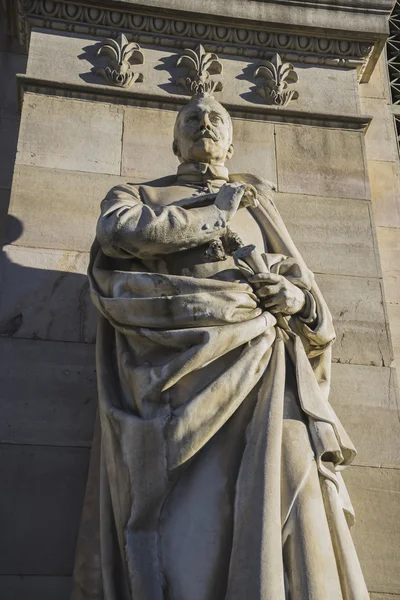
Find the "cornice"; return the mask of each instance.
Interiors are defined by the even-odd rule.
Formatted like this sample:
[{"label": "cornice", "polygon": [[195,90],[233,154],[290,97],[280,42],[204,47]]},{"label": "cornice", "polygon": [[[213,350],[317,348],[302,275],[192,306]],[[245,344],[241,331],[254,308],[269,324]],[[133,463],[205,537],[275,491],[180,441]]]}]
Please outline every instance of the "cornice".
[{"label": "cornice", "polygon": [[[173,10],[154,14],[154,9],[131,2],[117,3],[108,1],[106,6],[99,2],[81,2],[77,0],[17,0],[17,9],[20,41],[28,48],[31,28],[38,27],[103,37],[115,37],[123,31],[130,41],[180,49],[188,47],[193,49],[200,41],[208,51],[251,58],[268,59],[277,51],[285,61],[357,69],[360,80],[366,80],[385,41],[381,36],[349,37],[342,31],[340,36],[321,35],[303,31],[294,32],[275,24],[266,25],[259,22],[253,22],[249,25],[237,24],[205,14],[197,15],[195,19],[187,14],[176,17]],[[374,0],[378,5],[387,0]]]},{"label": "cornice", "polygon": [[[22,103],[25,92],[27,92],[94,101],[107,102],[129,106],[129,105],[178,110],[187,104],[187,95],[165,96],[143,92],[134,88],[127,88],[96,84],[88,85],[68,83],[64,81],[56,81],[19,74],[17,78],[17,86],[20,104]],[[370,115],[349,114],[345,115],[311,111],[302,111],[286,107],[284,111],[279,110],[279,106],[257,105],[239,106],[223,102],[232,117],[271,121],[275,123],[289,123],[356,131],[365,133],[372,119]]]}]

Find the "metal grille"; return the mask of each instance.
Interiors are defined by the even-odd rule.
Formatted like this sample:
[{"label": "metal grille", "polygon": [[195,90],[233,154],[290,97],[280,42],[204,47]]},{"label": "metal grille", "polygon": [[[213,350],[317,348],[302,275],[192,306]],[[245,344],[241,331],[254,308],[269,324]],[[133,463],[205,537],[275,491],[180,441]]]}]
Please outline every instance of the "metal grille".
[{"label": "metal grille", "polygon": [[392,101],[393,105],[400,105],[400,0],[396,0],[396,2],[391,16],[389,20],[390,34],[387,43],[387,58],[388,64],[390,85],[391,89]]}]

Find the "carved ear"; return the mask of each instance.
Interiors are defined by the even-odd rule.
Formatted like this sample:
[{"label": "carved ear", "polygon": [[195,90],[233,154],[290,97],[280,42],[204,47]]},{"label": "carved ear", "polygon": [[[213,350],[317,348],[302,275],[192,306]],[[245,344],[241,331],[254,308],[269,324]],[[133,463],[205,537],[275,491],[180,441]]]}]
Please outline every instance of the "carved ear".
[{"label": "carved ear", "polygon": [[234,148],[233,144],[231,144],[228,149],[226,156],[226,158],[227,160],[231,158],[234,152]]},{"label": "carved ear", "polygon": [[173,151],[176,156],[179,157],[181,156],[178,143],[177,140],[174,140],[172,146]]}]

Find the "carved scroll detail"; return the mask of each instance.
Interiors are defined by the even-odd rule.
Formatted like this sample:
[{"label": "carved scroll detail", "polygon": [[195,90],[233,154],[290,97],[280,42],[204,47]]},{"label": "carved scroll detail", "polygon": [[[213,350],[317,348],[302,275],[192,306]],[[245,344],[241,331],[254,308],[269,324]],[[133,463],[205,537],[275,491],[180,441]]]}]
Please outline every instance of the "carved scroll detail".
[{"label": "carved scroll detail", "polygon": [[267,104],[273,104],[279,106],[286,106],[290,101],[298,98],[299,94],[297,90],[288,88],[289,84],[298,82],[298,76],[291,63],[284,63],[280,55],[276,53],[270,61],[263,61],[257,68],[254,73],[254,79],[263,78],[263,84],[257,87],[257,93],[266,100]]},{"label": "carved scroll detail", "polygon": [[176,84],[182,87],[192,95],[206,94],[208,95],[222,90],[223,86],[222,82],[217,79],[212,79],[210,75],[222,74],[222,65],[216,54],[206,52],[203,46],[199,44],[195,51],[188,49],[184,50],[177,62],[176,67],[186,67],[188,70],[188,77],[180,77],[176,80]]},{"label": "carved scroll detail", "polygon": [[143,81],[143,74],[133,71],[131,63],[144,64],[144,57],[139,45],[134,42],[129,42],[127,38],[124,34],[120,34],[117,39],[108,38],[104,40],[100,49],[98,52],[98,56],[104,55],[112,58],[106,68],[100,67],[95,71],[104,76],[107,82],[113,85],[121,87],[130,87],[133,83]]}]

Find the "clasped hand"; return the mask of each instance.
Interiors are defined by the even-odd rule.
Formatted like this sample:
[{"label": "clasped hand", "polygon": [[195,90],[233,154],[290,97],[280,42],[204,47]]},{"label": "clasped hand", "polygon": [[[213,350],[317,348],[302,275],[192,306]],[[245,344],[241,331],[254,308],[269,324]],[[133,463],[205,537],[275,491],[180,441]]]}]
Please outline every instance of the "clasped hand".
[{"label": "clasped hand", "polygon": [[227,221],[230,221],[241,205],[242,206],[246,207],[248,206],[255,207],[259,204],[256,198],[257,192],[253,186],[239,182],[231,182],[222,186],[215,199],[215,205],[224,215]]},{"label": "clasped hand", "polygon": [[303,291],[288,280],[284,276],[272,273],[260,273],[249,278],[249,282],[254,285],[254,290],[257,296],[261,301],[263,308],[273,313],[280,313],[284,315],[293,315],[301,311],[305,304],[305,295]]}]

